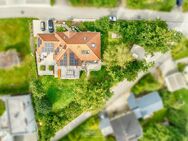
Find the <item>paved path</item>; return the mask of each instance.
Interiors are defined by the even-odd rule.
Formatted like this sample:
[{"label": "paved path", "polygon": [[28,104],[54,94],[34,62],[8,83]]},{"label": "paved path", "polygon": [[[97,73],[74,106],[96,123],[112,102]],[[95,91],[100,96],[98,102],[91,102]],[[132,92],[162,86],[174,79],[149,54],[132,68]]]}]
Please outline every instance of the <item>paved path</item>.
[{"label": "paved path", "polygon": [[158,67],[160,65],[166,60],[168,60],[171,56],[168,51],[167,53],[163,54],[155,61],[155,65],[146,72],[140,72],[137,77],[134,81],[127,81],[126,79],[121,82],[118,83],[118,84],[111,88],[111,92],[114,94],[106,104],[106,111],[111,114],[111,113],[115,112],[119,112],[124,111],[127,109],[128,110],[127,100],[131,92],[130,92],[132,87],[146,74],[152,71]]},{"label": "paved path", "polygon": [[68,124],[63,128],[57,132],[56,133],[54,137],[52,137],[50,141],[57,141],[64,137],[66,135],[70,132],[75,128],[85,121],[86,120],[92,116],[92,113],[90,112],[86,112],[84,113],[83,113]]}]

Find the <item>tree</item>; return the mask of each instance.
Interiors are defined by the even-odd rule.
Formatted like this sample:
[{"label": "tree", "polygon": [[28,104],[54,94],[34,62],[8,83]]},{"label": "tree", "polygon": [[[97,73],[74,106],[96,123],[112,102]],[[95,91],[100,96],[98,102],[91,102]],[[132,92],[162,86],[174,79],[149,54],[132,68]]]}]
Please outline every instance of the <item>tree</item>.
[{"label": "tree", "polygon": [[159,52],[165,52],[171,49],[172,49],[177,42],[179,42],[182,36],[181,34],[175,31],[168,29],[168,28],[167,24],[163,21],[159,20],[151,21],[147,21],[143,20],[141,21],[135,21],[125,22],[121,22],[121,27],[122,27],[119,32],[122,34],[123,40],[125,43],[132,44],[137,44],[145,48],[146,51],[150,53]]},{"label": "tree", "polygon": [[104,59],[105,65],[109,68],[116,66],[119,66],[120,68],[124,68],[126,67],[126,63],[127,64],[133,60],[133,58],[129,51],[128,47],[126,45],[122,44],[119,45],[109,46],[106,50],[104,54]]}]

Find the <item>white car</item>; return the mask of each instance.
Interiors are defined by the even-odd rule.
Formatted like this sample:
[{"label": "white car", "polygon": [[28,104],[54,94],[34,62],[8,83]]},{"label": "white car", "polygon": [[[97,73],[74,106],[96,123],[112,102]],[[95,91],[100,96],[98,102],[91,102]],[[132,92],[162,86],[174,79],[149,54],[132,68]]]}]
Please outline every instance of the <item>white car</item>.
[{"label": "white car", "polygon": [[115,16],[109,16],[109,20],[113,22],[116,22],[117,21],[117,17]]}]

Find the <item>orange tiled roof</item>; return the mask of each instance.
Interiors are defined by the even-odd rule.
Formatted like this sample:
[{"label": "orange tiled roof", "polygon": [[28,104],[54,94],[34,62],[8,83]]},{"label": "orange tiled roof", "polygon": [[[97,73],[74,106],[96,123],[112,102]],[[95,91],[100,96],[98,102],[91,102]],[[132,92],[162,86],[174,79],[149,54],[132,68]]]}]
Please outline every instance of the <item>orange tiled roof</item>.
[{"label": "orange tiled roof", "polygon": [[[39,34],[39,38],[40,36],[42,40],[47,41],[54,41],[65,42],[66,46],[67,46],[65,50],[60,51],[58,55],[55,58],[57,62],[64,54],[67,49],[70,49],[80,60],[87,61],[100,60],[100,54],[101,46],[100,33],[98,32],[57,32],[54,34]],[[89,54],[85,54],[85,55],[81,53],[83,49],[89,51]]]},{"label": "orange tiled roof", "polygon": [[59,41],[55,36],[55,34],[38,34],[39,37],[44,41]]}]

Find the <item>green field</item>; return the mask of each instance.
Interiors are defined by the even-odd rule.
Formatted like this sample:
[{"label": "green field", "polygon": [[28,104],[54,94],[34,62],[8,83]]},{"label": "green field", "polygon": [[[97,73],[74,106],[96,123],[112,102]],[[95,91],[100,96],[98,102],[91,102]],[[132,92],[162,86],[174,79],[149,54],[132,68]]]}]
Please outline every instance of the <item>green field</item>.
[{"label": "green field", "polygon": [[30,51],[30,46],[29,42],[30,36],[30,31],[29,26],[32,20],[28,19],[1,19],[0,22],[0,35],[1,33],[0,40],[1,46],[0,51],[5,51],[9,49],[16,49],[20,56],[21,60],[21,66],[12,68],[13,69],[5,70],[1,69],[0,72],[0,93],[4,94],[7,93],[13,93],[28,92],[29,90],[29,85],[31,70],[30,66],[31,66],[33,59],[31,56]]},{"label": "green field", "polygon": [[127,6],[128,8],[139,9],[149,9],[153,10],[166,11],[171,11],[172,9],[176,4],[175,5],[175,0],[126,0]]},{"label": "green field", "polygon": [[118,2],[118,0],[69,0],[70,3],[74,6],[82,6],[97,7],[113,7],[117,6]]}]

